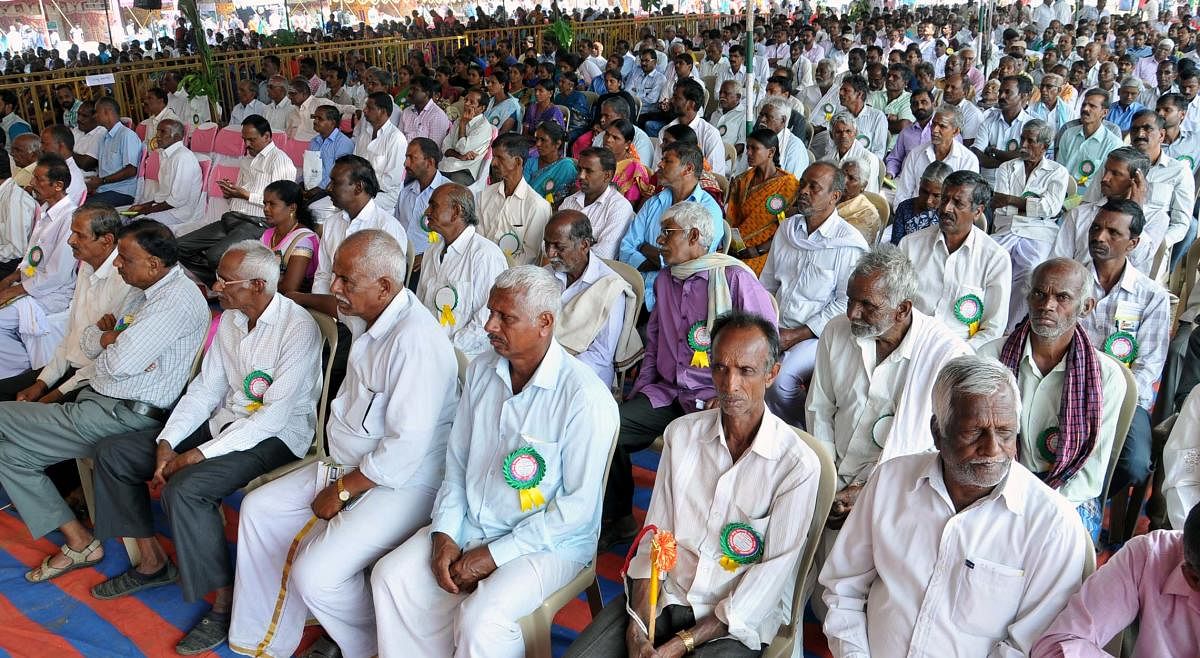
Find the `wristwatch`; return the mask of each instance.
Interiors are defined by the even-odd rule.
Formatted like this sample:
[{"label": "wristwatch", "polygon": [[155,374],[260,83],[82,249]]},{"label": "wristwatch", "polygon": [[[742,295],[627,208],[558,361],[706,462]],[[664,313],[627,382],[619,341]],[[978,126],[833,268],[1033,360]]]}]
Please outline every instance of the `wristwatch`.
[{"label": "wristwatch", "polygon": [[336,485],[338,494],[338,498],[343,507],[350,500],[351,496],[350,492],[344,486],[343,478],[339,477],[336,481]]}]

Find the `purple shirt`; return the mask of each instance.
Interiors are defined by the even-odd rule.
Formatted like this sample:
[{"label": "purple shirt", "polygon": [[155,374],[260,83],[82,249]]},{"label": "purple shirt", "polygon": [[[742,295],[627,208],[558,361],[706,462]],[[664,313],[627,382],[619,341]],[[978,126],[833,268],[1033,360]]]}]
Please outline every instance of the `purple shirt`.
[{"label": "purple shirt", "polygon": [[1195,656],[1200,635],[1200,593],[1191,589],[1180,570],[1183,560],[1183,532],[1161,530],[1133,538],[1103,566],[1087,579],[1034,647],[1031,654],[1035,658],[1076,658],[1109,656],[1102,648],[1140,616],[1141,621],[1134,656]]},{"label": "purple shirt", "polygon": [[929,142],[932,119],[922,127],[915,121],[899,133],[895,144],[892,150],[885,159],[887,173],[894,178],[900,175],[905,156],[910,152]]},{"label": "purple shirt", "polygon": [[[664,407],[677,399],[686,414],[697,410],[696,401],[708,401],[716,396],[710,368],[690,367],[693,351],[688,344],[688,331],[694,323],[708,319],[708,283],[709,271],[701,272],[681,281],[670,275],[669,268],[665,268],[655,280],[654,287],[657,302],[648,322],[644,360],[633,393],[646,394],[654,408]],[[725,268],[733,307],[760,315],[775,324],[777,315],[769,294],[750,270],[735,266]]]}]

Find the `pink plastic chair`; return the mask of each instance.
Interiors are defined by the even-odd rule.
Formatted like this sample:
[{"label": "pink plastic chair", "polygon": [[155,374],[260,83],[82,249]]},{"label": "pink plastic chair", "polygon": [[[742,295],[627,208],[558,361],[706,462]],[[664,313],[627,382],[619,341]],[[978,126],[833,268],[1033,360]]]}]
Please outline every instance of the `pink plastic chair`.
[{"label": "pink plastic chair", "polygon": [[150,150],[147,155],[143,167],[143,179],[158,181],[159,179],[160,162],[161,158],[159,150]]},{"label": "pink plastic chair", "polygon": [[344,132],[348,134],[352,132],[353,128],[352,115],[346,115],[348,116],[343,116],[340,122],[339,129]]},{"label": "pink plastic chair", "polygon": [[245,152],[245,145],[240,130],[231,130],[227,128],[217,132],[213,147],[213,152],[219,155],[235,158],[241,157]]},{"label": "pink plastic chair", "polygon": [[212,163],[210,159],[204,158],[206,159],[198,159],[198,163],[200,167],[201,173],[202,185],[207,186],[210,179],[210,172],[212,168]]},{"label": "pink plastic chair", "polygon": [[190,143],[190,149],[196,153],[209,153],[213,152],[219,129],[215,124],[211,124],[211,127],[198,128],[193,132]]},{"label": "pink plastic chair", "polygon": [[211,173],[208,177],[207,192],[210,197],[223,198],[223,194],[219,185],[219,181],[226,179],[236,182],[241,169],[238,166],[218,165],[211,167]]},{"label": "pink plastic chair", "polygon": [[273,131],[272,136],[272,140],[275,146],[283,150],[286,143],[291,140],[285,131]]},{"label": "pink plastic chair", "polygon": [[283,144],[282,149],[289,157],[298,170],[303,167],[304,153],[308,149],[308,144],[299,140],[289,139]]},{"label": "pink plastic chair", "polygon": [[147,125],[143,123],[139,123],[134,129],[139,138],[144,142],[146,138],[147,129]]}]

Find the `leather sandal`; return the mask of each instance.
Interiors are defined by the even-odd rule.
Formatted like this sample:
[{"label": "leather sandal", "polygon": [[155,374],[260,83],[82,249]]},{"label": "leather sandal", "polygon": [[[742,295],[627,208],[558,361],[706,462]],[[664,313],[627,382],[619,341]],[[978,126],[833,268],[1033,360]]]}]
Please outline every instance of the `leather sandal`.
[{"label": "leather sandal", "polygon": [[24,578],[29,582],[33,583],[46,582],[72,571],[93,566],[99,563],[103,558],[88,560],[87,556],[102,548],[99,540],[94,539],[81,551],[76,551],[65,544],[60,547],[60,552],[70,560],[70,564],[64,567],[56,567],[49,564],[53,556],[46,556],[40,566],[26,573]]}]

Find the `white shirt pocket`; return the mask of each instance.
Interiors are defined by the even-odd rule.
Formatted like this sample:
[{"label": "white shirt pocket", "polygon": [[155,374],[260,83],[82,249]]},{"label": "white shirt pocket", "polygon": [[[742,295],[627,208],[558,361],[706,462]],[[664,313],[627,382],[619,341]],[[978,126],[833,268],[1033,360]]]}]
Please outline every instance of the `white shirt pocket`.
[{"label": "white shirt pocket", "polygon": [[957,569],[957,593],[953,606],[952,618],[958,628],[970,634],[1002,640],[1007,634],[1007,628],[1018,611],[1025,582],[1023,570],[979,558],[967,558]]}]

